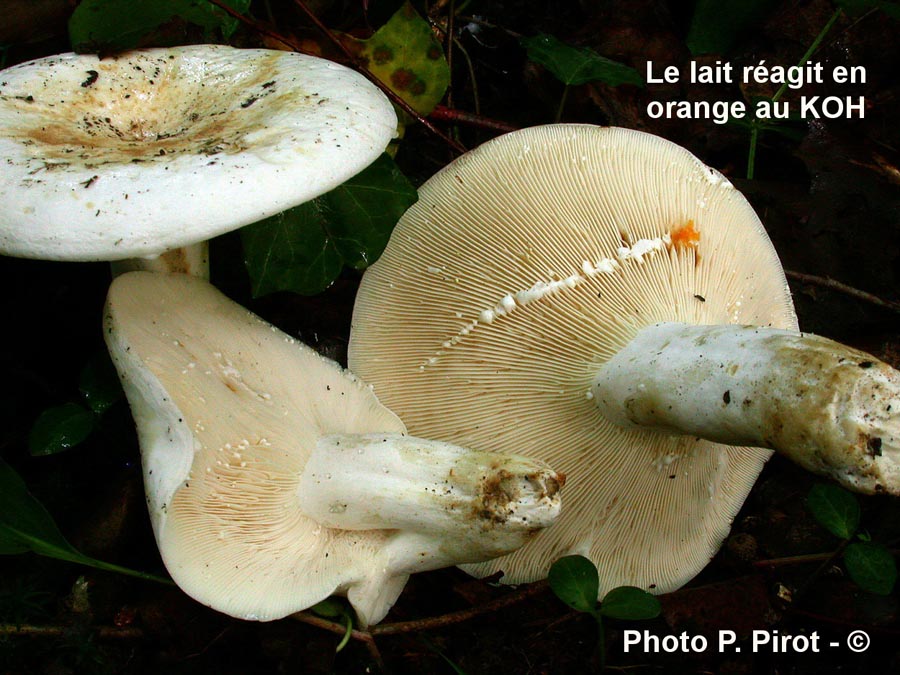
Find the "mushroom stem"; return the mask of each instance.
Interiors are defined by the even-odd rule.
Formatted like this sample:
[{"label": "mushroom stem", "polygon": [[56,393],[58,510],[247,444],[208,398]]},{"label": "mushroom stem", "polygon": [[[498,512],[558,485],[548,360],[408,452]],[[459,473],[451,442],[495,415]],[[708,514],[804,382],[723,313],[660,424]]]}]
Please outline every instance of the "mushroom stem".
[{"label": "mushroom stem", "polygon": [[194,244],[169,250],[157,256],[151,256],[125,259],[111,262],[111,271],[114,278],[122,274],[133,271],[146,271],[164,273],[177,273],[188,274],[209,281],[209,246],[208,241],[201,241]]},{"label": "mushroom stem", "polygon": [[831,478],[852,490],[868,493],[885,491],[900,495],[900,373],[870,355],[822,337],[783,330],[748,326],[697,326],[663,322],[644,329],[600,369],[591,388],[596,405],[609,420],[621,426],[654,429],[664,433],[691,435],[726,444],[764,447],[776,450],[806,469]]},{"label": "mushroom stem", "polygon": [[394,551],[394,557],[409,558],[409,572],[459,563],[481,561],[511,552],[525,544],[538,530],[551,524],[558,514],[560,506],[559,490],[565,479],[540,461],[517,456],[473,451],[448,443],[417,438],[397,433],[374,434],[338,434],[320,438],[305,467],[297,493],[304,514],[329,528],[345,530],[393,529],[421,534],[409,551]]}]

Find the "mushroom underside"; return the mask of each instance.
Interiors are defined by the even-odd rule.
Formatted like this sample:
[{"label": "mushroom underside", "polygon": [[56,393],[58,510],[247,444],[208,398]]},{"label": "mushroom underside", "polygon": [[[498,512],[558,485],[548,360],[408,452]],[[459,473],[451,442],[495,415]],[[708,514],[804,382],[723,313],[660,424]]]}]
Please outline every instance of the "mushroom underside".
[{"label": "mushroom underside", "polygon": [[603,416],[592,399],[596,372],[644,328],[657,323],[748,324],[795,330],[796,321],[787,285],[774,249],[750,206],[725,178],[676,145],[641,132],[581,125],[551,125],[509,134],[489,142],[446,167],[421,188],[419,200],[401,219],[382,258],[367,271],[358,295],[351,332],[350,366],[403,421],[412,433],[494,452],[514,452],[545,460],[568,476],[566,506],[558,523],[515,554],[466,568],[481,576],[503,570],[507,583],[543,579],[554,559],[572,552],[588,556],[599,566],[602,590],[626,583],[659,592],[675,589],[695,575],[713,556],[770,452],[764,449],[725,446],[707,441],[618,427]]},{"label": "mushroom underside", "polygon": [[245,619],[272,620],[305,608],[334,593],[347,595],[364,624],[378,622],[390,608],[411,573],[507,553],[525,543],[559,514],[561,478],[543,463],[514,456],[497,456],[407,436],[403,422],[380,404],[366,384],[231,301],[206,282],[189,276],[134,272],[118,277],[111,287],[106,308],[107,342],[125,389],[138,430],[148,505],[161,555],[174,580],[192,597],[222,612]]}]

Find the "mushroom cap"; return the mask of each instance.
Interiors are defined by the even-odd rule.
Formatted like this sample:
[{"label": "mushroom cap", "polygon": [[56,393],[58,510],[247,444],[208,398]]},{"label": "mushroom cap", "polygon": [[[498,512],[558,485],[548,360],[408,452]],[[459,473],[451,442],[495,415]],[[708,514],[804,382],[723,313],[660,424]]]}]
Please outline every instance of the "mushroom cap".
[{"label": "mushroom cap", "polygon": [[192,597],[227,614],[246,619],[273,620],[308,607],[333,593],[348,594],[363,622],[376,622],[382,618],[404,586],[408,573],[396,574],[382,552],[399,533],[392,530],[340,530],[324,527],[301,512],[297,493],[302,470],[320,435],[406,431],[401,421],[379,403],[369,388],[336,365],[231,301],[209,284],[192,276],[133,272],[113,280],[106,307],[106,340],[126,391],[139,434],[146,492],[154,531],[164,563],[177,584]]},{"label": "mushroom cap", "polygon": [[625,583],[662,593],[685,584],[713,557],[770,452],[647,431],[622,429],[605,419],[591,399],[591,381],[598,369],[644,327],[668,320],[693,324],[748,324],[795,329],[796,320],[784,274],[773,247],[751,206],[720,173],[707,167],[686,150],[659,137],[631,130],[580,125],[552,125],[521,130],[495,139],[457,159],[421,187],[418,200],[401,219],[382,258],[366,271],[354,310],[349,359],[351,370],[373,386],[380,400],[403,419],[411,433],[487,451],[510,452],[545,460],[567,476],[567,504],[556,524],[514,554],[464,568],[479,576],[503,570],[506,583],[528,582],[545,576],[554,559],[576,553],[590,557],[600,569],[602,591]]},{"label": "mushroom cap", "polygon": [[31,61],[0,72],[0,155],[5,159],[0,179],[0,252],[13,256],[62,260],[111,260],[154,255],[228,232],[314,198],[353,176],[379,156],[396,132],[396,115],[386,97],[364,77],[346,67],[312,56],[273,50],[242,50],[216,44],[139,50],[108,58],[70,53]]}]

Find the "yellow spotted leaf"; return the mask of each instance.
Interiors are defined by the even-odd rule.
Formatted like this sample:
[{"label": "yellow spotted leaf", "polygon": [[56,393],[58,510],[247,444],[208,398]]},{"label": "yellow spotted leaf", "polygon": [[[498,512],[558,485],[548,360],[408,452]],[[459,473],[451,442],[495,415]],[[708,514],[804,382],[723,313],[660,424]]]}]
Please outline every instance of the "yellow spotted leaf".
[{"label": "yellow spotted leaf", "polygon": [[360,40],[347,35],[341,36],[344,43],[371,72],[407,102],[421,115],[427,115],[443,97],[449,83],[450,71],[441,46],[432,33],[429,25],[407,1],[377,32],[367,39]]}]

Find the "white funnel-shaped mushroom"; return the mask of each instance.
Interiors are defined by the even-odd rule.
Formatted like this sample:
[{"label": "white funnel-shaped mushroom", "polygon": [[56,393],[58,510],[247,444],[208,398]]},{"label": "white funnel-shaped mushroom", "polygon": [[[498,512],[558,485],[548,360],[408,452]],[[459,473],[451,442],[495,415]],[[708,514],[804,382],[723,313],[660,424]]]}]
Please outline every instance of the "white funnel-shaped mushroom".
[{"label": "white funnel-shaped mushroom", "polygon": [[411,573],[504,554],[519,547],[558,515],[561,478],[538,461],[466,450],[453,445],[409,437],[402,422],[378,402],[370,388],[339,367],[232,302],[206,282],[190,276],[135,272],[118,277],[111,286],[106,309],[106,341],[122,380],[138,430],[150,514],[161,555],[173,579],[192,597],[222,612],[245,619],[272,620],[305,608],[334,593],[347,595],[363,624],[379,622],[393,604]]},{"label": "white funnel-shaped mushroom", "polygon": [[[94,55],[64,54],[32,61],[0,71],[0,158],[0,252],[13,256],[71,261],[116,260],[152,257],[211,238],[312,199],[352,177],[380,155],[396,131],[396,117],[390,102],[373,84],[351,69],[311,56],[272,50],[242,50],[216,44],[137,50],[101,59]],[[167,260],[158,267],[178,270],[179,261]]]},{"label": "white funnel-shaped mushroom", "polygon": [[722,176],[673,143],[638,131],[580,125],[554,125],[523,130],[500,137],[459,158],[420,188],[419,201],[401,219],[382,258],[365,275],[354,310],[349,368],[374,386],[379,399],[402,418],[412,433],[487,451],[519,453],[544,460],[568,475],[566,509],[556,526],[513,555],[469,568],[480,575],[502,570],[511,584],[543,577],[554,560],[571,552],[589,556],[600,569],[604,589],[627,583],[662,592],[679,587],[697,573],[715,553],[763,465],[772,447],[804,465],[860,490],[900,492],[899,373],[867,356],[825,339],[799,335],[788,287],[775,251],[751,205]]}]

